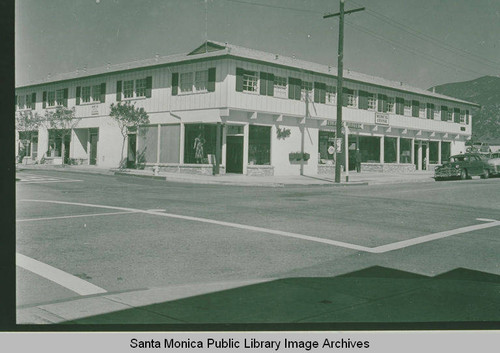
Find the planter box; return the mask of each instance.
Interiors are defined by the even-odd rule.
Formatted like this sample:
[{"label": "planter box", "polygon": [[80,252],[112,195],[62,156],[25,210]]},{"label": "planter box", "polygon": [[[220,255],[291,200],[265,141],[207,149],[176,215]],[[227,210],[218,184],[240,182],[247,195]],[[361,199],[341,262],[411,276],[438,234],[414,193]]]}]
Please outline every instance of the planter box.
[{"label": "planter box", "polygon": [[[178,164],[174,163],[172,164],[160,164],[158,167],[159,172],[170,173],[182,174],[201,175],[213,175],[213,164]],[[154,172],[155,164],[148,164],[144,166],[144,170],[150,170],[153,175]],[[225,174],[225,166],[219,166],[219,174]]]},{"label": "planter box", "polygon": [[248,165],[247,168],[247,175],[250,176],[273,176],[274,174],[274,167],[270,165]]}]

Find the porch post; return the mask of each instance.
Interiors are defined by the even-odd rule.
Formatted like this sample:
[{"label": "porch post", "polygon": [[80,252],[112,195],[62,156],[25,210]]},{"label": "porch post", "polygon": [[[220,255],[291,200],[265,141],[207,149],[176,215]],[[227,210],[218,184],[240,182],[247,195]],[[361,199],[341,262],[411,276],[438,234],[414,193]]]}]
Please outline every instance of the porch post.
[{"label": "porch post", "polygon": [[217,121],[216,128],[216,138],[215,159],[215,164],[213,170],[213,174],[216,175],[220,174],[219,165],[220,167],[221,157],[221,123]]},{"label": "porch post", "polygon": [[415,155],[414,150],[415,144],[415,140],[413,137],[411,140],[411,147],[410,151],[411,157],[411,164],[415,164]]},{"label": "porch post", "polygon": [[243,151],[243,175],[247,175],[248,156],[249,142],[249,125],[247,122],[244,126],[244,132]]},{"label": "porch post", "polygon": [[438,142],[438,164],[442,164],[442,156],[441,158],[442,150],[442,142],[440,139]]},{"label": "porch post", "polygon": [[380,139],[380,163],[384,165],[385,159],[384,143],[385,139],[383,134]]},{"label": "porch post", "polygon": [[396,142],[397,142],[396,151],[396,163],[399,164],[400,164],[400,138],[398,135]]},{"label": "porch post", "polygon": [[421,171],[422,169],[422,142],[420,139],[418,142],[418,157],[417,162],[418,160],[417,170]]},{"label": "porch post", "polygon": [[430,149],[430,141],[428,141],[426,146],[426,150],[425,165],[425,170],[428,170],[429,163]]},{"label": "porch post", "polygon": [[226,145],[227,135],[227,126],[228,125],[224,124],[222,126],[222,150],[221,152],[222,156],[221,160],[222,160],[221,164],[226,168],[226,149],[227,143]]}]

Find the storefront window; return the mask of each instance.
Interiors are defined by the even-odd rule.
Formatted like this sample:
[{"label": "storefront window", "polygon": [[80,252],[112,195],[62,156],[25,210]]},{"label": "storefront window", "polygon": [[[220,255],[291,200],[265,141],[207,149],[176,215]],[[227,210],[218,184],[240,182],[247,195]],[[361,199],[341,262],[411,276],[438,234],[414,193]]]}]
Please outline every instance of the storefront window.
[{"label": "storefront window", "polygon": [[359,136],[359,145],[361,157],[361,162],[372,163],[380,163],[380,137],[363,136]]},{"label": "storefront window", "polygon": [[215,155],[216,141],[216,125],[202,124],[186,124],[185,129],[184,163],[191,164],[191,163],[204,164],[209,164],[209,159],[213,159]]},{"label": "storefront window", "polygon": [[385,137],[384,140],[384,163],[396,163],[397,159],[397,138],[393,137]]},{"label": "storefront window", "polygon": [[271,131],[271,127],[265,126],[259,126],[249,125],[249,143],[248,160],[249,164],[262,165],[270,165],[270,151]]},{"label": "storefront window", "polygon": [[400,140],[400,163],[411,163],[411,140],[402,138]]},{"label": "storefront window", "polygon": [[335,142],[335,132],[331,131],[319,131],[319,145],[318,143],[319,162],[321,164],[325,164],[329,161],[333,161],[335,153],[331,154],[328,151],[330,146],[334,146]]},{"label": "storefront window", "polygon": [[429,164],[438,164],[438,142],[436,141],[430,141],[429,144]]},{"label": "storefront window", "polygon": [[451,143],[449,142],[442,142],[441,147],[441,162],[448,161],[450,157],[450,153]]}]

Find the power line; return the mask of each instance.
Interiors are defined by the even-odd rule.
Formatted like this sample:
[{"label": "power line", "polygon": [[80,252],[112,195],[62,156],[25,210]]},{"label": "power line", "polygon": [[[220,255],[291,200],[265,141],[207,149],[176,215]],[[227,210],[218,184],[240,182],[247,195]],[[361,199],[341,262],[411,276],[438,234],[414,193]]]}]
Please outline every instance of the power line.
[{"label": "power line", "polygon": [[370,35],[378,39],[389,43],[402,49],[406,51],[420,56],[436,64],[461,71],[465,73],[473,73],[479,75],[485,75],[477,71],[471,70],[441,59],[437,57],[433,56],[429,54],[425,54],[413,48],[399,43],[389,39],[374,32],[370,30],[365,27],[346,21],[347,24],[360,31]]},{"label": "power line", "polygon": [[306,12],[316,14],[323,14],[323,13],[316,11],[311,10],[294,8],[282,6],[272,5],[247,1],[241,0],[224,0],[228,2],[247,4],[250,5],[265,7],[279,9],[289,10],[301,12]]},{"label": "power line", "polygon": [[[493,61],[470,52],[460,48],[458,48],[446,42],[433,37],[415,29],[408,27],[408,26],[372,9],[368,9],[367,13],[372,16],[409,34],[413,36],[422,40],[426,40],[430,41],[444,49],[464,57],[471,56],[486,62],[481,64],[487,65],[497,70],[500,66],[500,62]],[[352,1],[352,3],[357,4],[356,2]],[[470,60],[474,60],[475,59],[467,58]],[[491,64],[495,66],[489,65]]]}]

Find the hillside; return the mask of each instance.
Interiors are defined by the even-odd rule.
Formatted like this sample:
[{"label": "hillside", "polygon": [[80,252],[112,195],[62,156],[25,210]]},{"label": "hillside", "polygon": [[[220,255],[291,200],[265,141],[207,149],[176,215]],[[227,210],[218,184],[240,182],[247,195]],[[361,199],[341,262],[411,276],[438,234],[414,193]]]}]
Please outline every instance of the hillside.
[{"label": "hillside", "polygon": [[491,140],[500,140],[500,77],[489,76],[486,76],[470,81],[445,84],[430,88],[429,90],[435,89],[436,93],[438,93],[476,103],[481,105],[481,109],[473,111],[473,123],[472,127],[474,140],[480,140],[485,142]]}]

